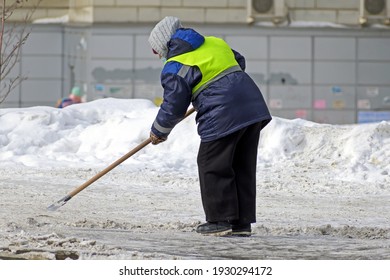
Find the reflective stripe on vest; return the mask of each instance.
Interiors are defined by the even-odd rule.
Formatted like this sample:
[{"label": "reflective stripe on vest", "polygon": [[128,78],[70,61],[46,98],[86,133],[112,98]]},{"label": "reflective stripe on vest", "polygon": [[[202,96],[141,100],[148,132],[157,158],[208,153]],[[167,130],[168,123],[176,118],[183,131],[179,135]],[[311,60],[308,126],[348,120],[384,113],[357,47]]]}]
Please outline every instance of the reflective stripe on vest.
[{"label": "reflective stripe on vest", "polygon": [[205,38],[204,43],[198,48],[193,51],[182,54],[168,59],[167,62],[176,61],[184,65],[177,75],[184,76],[190,68],[187,66],[197,66],[200,70],[202,74],[202,79],[192,90],[192,99],[194,100],[199,93],[211,83],[232,72],[242,71],[236,60],[233,52],[228,44],[223,39],[210,36]]}]

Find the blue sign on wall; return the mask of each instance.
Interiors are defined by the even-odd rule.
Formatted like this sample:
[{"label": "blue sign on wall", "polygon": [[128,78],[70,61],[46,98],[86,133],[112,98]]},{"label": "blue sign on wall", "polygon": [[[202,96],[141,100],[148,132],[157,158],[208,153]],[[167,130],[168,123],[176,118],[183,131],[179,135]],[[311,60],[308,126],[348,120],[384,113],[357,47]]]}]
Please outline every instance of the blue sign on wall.
[{"label": "blue sign on wall", "polygon": [[359,111],[358,114],[358,123],[370,123],[384,121],[390,121],[390,111]]}]

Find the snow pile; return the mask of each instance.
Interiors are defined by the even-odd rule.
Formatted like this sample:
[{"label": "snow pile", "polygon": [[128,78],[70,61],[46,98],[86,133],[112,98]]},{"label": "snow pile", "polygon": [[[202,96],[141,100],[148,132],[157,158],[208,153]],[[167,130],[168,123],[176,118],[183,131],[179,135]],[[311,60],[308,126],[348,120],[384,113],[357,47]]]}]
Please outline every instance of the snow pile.
[{"label": "snow pile", "polygon": [[[149,100],[128,100],[108,98],[60,109],[48,107],[38,107],[0,110],[0,157],[1,165],[10,165],[19,164],[36,167],[51,166],[102,166],[111,163],[139,144],[148,137],[151,125],[159,109]],[[290,120],[274,117],[273,121],[263,130],[259,147],[259,166],[284,166],[292,163],[296,166],[306,166],[317,167],[321,173],[325,169],[346,180],[361,180],[385,183],[390,182],[390,122],[359,125],[337,125],[319,124],[299,119]],[[147,147],[123,164],[134,169],[144,168],[146,164],[150,169],[173,170],[196,174],[196,157],[199,141],[193,114],[175,128],[166,142],[156,147]]]},{"label": "snow pile", "polygon": [[318,166],[322,168],[328,168],[345,180],[361,180],[373,182],[389,182],[390,166],[390,122],[384,122],[370,124],[352,125],[338,125],[318,124],[299,119],[293,120],[288,120],[275,118],[264,131],[260,147],[260,161],[266,161],[273,165],[277,164],[285,160],[294,161],[297,165],[306,166]]}]

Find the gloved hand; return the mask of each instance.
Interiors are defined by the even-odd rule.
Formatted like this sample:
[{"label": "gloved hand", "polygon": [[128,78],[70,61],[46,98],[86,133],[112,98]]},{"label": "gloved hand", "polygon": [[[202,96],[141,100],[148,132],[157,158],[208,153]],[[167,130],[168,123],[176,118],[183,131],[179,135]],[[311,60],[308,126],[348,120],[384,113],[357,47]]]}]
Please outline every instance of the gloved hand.
[{"label": "gloved hand", "polygon": [[150,132],[150,136],[151,142],[153,145],[156,145],[161,143],[167,140],[167,137],[160,137],[156,136],[153,132]]}]

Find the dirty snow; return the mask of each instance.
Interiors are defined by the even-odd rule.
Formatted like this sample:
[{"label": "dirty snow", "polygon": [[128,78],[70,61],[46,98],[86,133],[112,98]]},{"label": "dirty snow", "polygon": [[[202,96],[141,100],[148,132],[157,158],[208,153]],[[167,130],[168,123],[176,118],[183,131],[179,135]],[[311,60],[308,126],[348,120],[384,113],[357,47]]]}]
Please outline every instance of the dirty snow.
[{"label": "dirty snow", "polygon": [[36,107],[16,109],[0,109],[0,259],[390,259],[390,122],[356,125],[337,125],[319,124],[299,119],[289,120],[275,117],[262,133],[259,147],[257,195],[257,223],[253,225],[253,236],[249,238],[223,238],[199,236],[193,229],[204,220],[198,184],[196,158],[199,141],[193,114],[178,125],[171,134],[167,142],[157,146],[149,145],[81,192],[55,212],[46,211],[48,206],[60,199],[146,139],[151,125],[158,110],[149,100],[102,99],[61,109],[46,107]]}]

